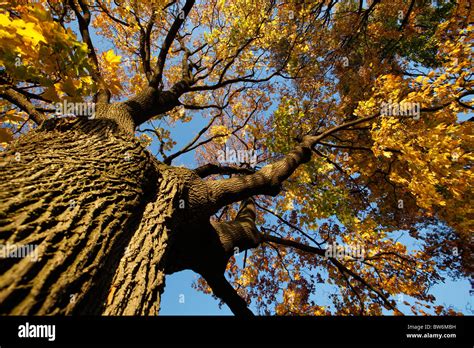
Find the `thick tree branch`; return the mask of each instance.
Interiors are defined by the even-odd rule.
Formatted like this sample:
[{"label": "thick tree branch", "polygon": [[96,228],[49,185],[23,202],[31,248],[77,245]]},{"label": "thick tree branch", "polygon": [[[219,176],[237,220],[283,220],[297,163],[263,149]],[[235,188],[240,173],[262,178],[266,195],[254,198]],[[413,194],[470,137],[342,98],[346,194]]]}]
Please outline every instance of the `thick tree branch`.
[{"label": "thick tree branch", "polygon": [[255,170],[248,168],[239,167],[233,166],[224,166],[211,163],[207,164],[199,167],[194,170],[197,175],[202,178],[208,177],[208,176],[216,174],[224,175],[237,174],[251,174],[255,172]]},{"label": "thick tree branch", "polygon": [[9,86],[17,92],[23,94],[26,98],[30,99],[39,100],[48,103],[52,103],[52,101],[40,95],[38,95],[34,93],[29,92],[23,89],[19,88],[15,86]]},{"label": "thick tree branch", "polygon": [[398,29],[400,31],[404,30],[403,29],[407,24],[409,20],[409,18],[413,10],[415,4],[415,0],[412,0],[409,6],[408,10],[401,23]]},{"label": "thick tree branch", "polygon": [[163,114],[171,110],[180,105],[179,97],[187,90],[188,85],[185,81],[180,81],[173,86],[170,90],[163,91],[153,87],[148,87],[125,102],[124,103],[129,109],[130,114],[133,118],[136,127],[146,122],[155,116]]},{"label": "thick tree branch", "polygon": [[191,54],[190,50],[186,47],[186,42],[185,44],[184,36],[180,36],[178,33],[177,38],[177,39],[181,47],[180,50],[184,51],[181,66],[182,64],[182,79],[189,82],[191,85],[193,80],[192,70],[195,66],[194,65],[190,58]]},{"label": "thick tree branch", "polygon": [[153,21],[149,21],[144,33],[144,37],[143,46],[141,50],[144,61],[145,72],[149,77],[149,87],[123,103],[129,108],[136,127],[157,115],[163,114],[171,110],[180,104],[179,97],[189,89],[190,82],[184,79],[176,83],[168,90],[164,91],[161,87],[164,67],[169,50],[181,27],[195,2],[194,0],[187,0],[185,5],[176,18],[166,36],[159,54],[155,71],[152,76],[152,68],[147,66],[151,56],[149,43]]},{"label": "thick tree branch", "polygon": [[152,30],[156,16],[156,12],[154,10],[148,21],[145,28],[140,26],[140,31],[139,48],[142,64],[147,81],[151,81],[153,73],[151,66],[151,36]]},{"label": "thick tree branch", "polygon": [[[255,225],[256,211],[253,198],[243,201],[235,219],[229,222],[210,222],[217,233],[225,254],[229,257],[234,254],[246,250],[257,247],[261,241],[261,235]],[[202,272],[202,275],[216,296],[222,299],[236,316],[253,316],[253,313],[248,309],[247,304],[238,294],[225,278],[223,273],[212,272],[210,273]]]},{"label": "thick tree branch", "polygon": [[150,86],[153,87],[158,88],[162,80],[163,73],[167,55],[172,44],[181,26],[184,22],[186,18],[191,10],[195,2],[194,0],[187,0],[183,8],[178,15],[172,25],[166,36],[159,54],[156,67],[156,72],[150,82]]},{"label": "thick tree branch", "polygon": [[239,296],[237,292],[225,278],[226,277],[222,274],[218,275],[202,275],[212,290],[215,296],[219,297],[223,302],[227,304],[230,309],[236,316],[243,317],[249,317],[254,316],[251,310],[247,307],[247,303]]},{"label": "thick tree branch", "polygon": [[18,107],[29,115],[30,119],[34,121],[37,125],[41,125],[46,119],[46,116],[37,110],[33,104],[22,94],[16,91],[10,87],[6,87],[0,90],[0,96]]},{"label": "thick tree branch", "polygon": [[240,209],[235,219],[227,222],[222,222],[210,221],[213,227],[217,233],[224,250],[227,255],[233,255],[236,251],[239,252],[257,247],[261,242],[261,234],[258,230],[255,223],[256,213],[254,200],[250,198],[241,203]]},{"label": "thick tree branch", "polygon": [[91,14],[89,10],[88,5],[81,0],[77,0],[79,7],[76,4],[75,0],[69,0],[69,5],[73,10],[77,18],[80,32],[83,40],[89,48],[88,55],[91,60],[93,64],[93,68],[91,74],[93,80],[97,83],[98,87],[98,91],[95,97],[96,97],[97,102],[104,103],[109,103],[111,95],[109,90],[108,90],[107,86],[100,73],[99,65],[97,55],[96,55],[94,46],[92,42],[89,30],[89,26],[91,19]]}]

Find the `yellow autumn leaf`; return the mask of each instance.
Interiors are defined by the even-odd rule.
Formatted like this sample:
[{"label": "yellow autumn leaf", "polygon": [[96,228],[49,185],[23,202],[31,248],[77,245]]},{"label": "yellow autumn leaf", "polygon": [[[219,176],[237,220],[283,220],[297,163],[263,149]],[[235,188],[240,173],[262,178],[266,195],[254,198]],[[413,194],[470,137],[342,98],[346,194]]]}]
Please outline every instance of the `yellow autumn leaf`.
[{"label": "yellow autumn leaf", "polygon": [[20,35],[24,37],[27,37],[31,39],[32,44],[37,45],[40,41],[46,43],[46,39],[45,38],[41,33],[34,29],[35,25],[34,23],[25,23],[25,25],[21,27],[17,27],[16,32]]},{"label": "yellow autumn leaf", "polygon": [[419,76],[415,79],[415,82],[419,83],[423,83],[423,82],[425,78],[425,77],[421,75]]},{"label": "yellow autumn leaf", "polygon": [[8,27],[11,23],[7,12],[6,14],[0,13],[0,26]]},{"label": "yellow autumn leaf", "polygon": [[217,143],[224,144],[227,140],[230,133],[229,129],[225,126],[223,125],[220,125],[216,126],[212,126],[209,131],[210,133],[213,137],[217,137],[215,140]]},{"label": "yellow autumn leaf", "polygon": [[119,56],[115,55],[115,54],[111,48],[110,50],[106,51],[104,57],[104,58],[107,62],[111,64],[115,64],[120,63],[121,59],[121,56]]}]

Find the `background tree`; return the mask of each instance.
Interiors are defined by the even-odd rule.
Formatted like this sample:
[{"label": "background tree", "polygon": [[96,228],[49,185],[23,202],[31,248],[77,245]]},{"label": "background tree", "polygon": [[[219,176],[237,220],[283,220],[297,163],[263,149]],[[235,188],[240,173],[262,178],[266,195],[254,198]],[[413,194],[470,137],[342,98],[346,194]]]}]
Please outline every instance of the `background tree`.
[{"label": "background tree", "polygon": [[[159,1],[72,0],[61,2],[46,1],[31,5],[9,5],[0,12],[0,91],[2,107],[0,135],[4,150],[0,158],[3,179],[0,185],[0,240],[3,245],[37,244],[41,260],[7,258],[0,263],[0,300],[3,314],[158,314],[165,275],[189,268],[203,277],[194,286],[220,297],[236,315],[252,315],[247,305],[252,302],[261,314],[364,314],[401,313],[396,300],[407,296],[404,306],[414,313],[455,314],[438,304],[428,289],[448,276],[460,277],[472,273],[472,207],[472,123],[459,116],[472,110],[472,42],[474,26],[469,25],[470,1],[350,1]],[[195,118],[205,119],[207,123],[183,148],[176,149],[170,128]],[[57,117],[58,104],[95,102],[95,117]],[[317,283],[335,284],[340,294],[331,296],[332,306],[322,306]],[[417,105],[421,114],[387,115],[382,111],[385,105]],[[172,166],[174,159],[195,150],[200,167],[194,169]],[[330,256],[326,252],[334,243],[364,252]],[[233,254],[245,251],[244,266],[237,265]],[[153,141],[158,145],[156,157],[145,149]],[[99,49],[94,46],[99,36],[106,40]],[[242,162],[234,154],[248,154]]]}]

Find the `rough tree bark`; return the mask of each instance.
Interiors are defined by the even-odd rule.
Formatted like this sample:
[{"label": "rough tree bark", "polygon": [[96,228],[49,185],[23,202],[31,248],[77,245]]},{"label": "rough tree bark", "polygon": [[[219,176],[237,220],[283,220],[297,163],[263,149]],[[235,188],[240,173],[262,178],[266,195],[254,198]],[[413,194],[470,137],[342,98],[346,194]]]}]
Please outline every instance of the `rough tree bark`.
[{"label": "rough tree bark", "polygon": [[[130,121],[124,108],[106,106],[106,112],[99,111],[97,119],[67,118],[46,121],[36,130],[14,142],[8,150],[0,155],[2,181],[0,185],[0,244],[5,245],[35,245],[40,257],[39,262],[32,262],[30,258],[5,258],[0,264],[0,301],[2,314],[133,314],[152,315],[158,313],[165,274],[185,269],[192,269],[206,277],[219,294],[230,290],[222,279],[226,264],[236,245],[242,247],[245,237],[237,238],[235,232],[231,232],[232,222],[225,230],[222,224],[211,224],[209,218],[218,208],[212,200],[208,184],[192,170],[164,165],[150,155],[130,133]],[[250,314],[244,310],[245,304],[241,303],[236,312]],[[244,208],[237,218],[243,220]],[[237,295],[230,293],[234,303]]]},{"label": "rough tree bark", "polygon": [[63,314],[96,312],[100,305],[83,307],[104,297],[103,290],[110,284],[114,268],[123,253],[125,246],[140,223],[147,202],[154,197],[157,185],[157,174],[152,157],[129,135],[119,130],[116,123],[104,119],[90,120],[75,118],[46,122],[36,131],[12,145],[11,149],[1,155],[2,181],[0,185],[0,243],[5,244],[31,244],[37,246],[41,258],[39,262],[32,262],[27,258],[20,259],[8,258],[0,262],[0,301],[3,313],[20,314]]}]

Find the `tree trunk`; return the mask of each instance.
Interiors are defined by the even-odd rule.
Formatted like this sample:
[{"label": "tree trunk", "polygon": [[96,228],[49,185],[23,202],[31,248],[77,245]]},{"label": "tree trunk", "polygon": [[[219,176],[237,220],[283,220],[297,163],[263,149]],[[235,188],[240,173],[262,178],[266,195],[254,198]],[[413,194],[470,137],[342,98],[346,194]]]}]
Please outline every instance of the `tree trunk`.
[{"label": "tree trunk", "polygon": [[[0,305],[2,314],[26,315],[31,314],[157,314],[159,305],[159,298],[164,286],[164,259],[168,245],[168,226],[181,185],[178,176],[172,174],[174,169],[159,163],[129,134],[122,131],[114,121],[105,119],[90,120],[74,118],[47,121],[43,126],[12,144],[10,149],[0,155],[1,176],[0,191],[0,244],[6,254],[0,263]],[[18,258],[10,252],[21,245],[35,246],[39,259],[34,261],[33,256]]]},{"label": "tree trunk", "polygon": [[[165,285],[165,274],[190,269],[202,275],[217,295],[238,315],[252,315],[243,301],[224,277],[227,262],[237,247],[241,251],[259,246],[260,238],[255,225],[255,208],[252,200],[245,201],[235,220],[231,222],[211,223],[210,218],[218,209],[233,200],[227,195],[228,181],[205,181],[194,170],[169,166],[158,161],[133,137],[133,122],[125,105],[115,104],[100,111],[98,119],[66,118],[46,121],[36,130],[12,143],[8,151],[0,154],[0,168],[2,179],[0,188],[0,313],[20,315],[72,314],[135,315],[158,315],[161,295]],[[237,183],[231,187],[241,187],[253,194],[262,181],[258,178],[245,184]],[[36,248],[28,257],[14,253],[22,248]],[[235,194],[239,199],[245,195]]]}]

